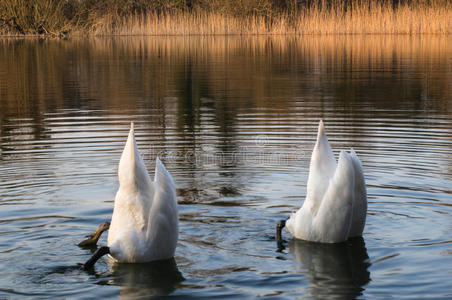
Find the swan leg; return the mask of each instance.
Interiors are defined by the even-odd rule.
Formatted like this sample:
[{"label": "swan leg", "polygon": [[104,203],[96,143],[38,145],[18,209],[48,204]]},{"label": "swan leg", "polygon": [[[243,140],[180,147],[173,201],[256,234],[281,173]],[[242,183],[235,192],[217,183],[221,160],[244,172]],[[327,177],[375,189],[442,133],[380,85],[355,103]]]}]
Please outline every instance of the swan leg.
[{"label": "swan leg", "polygon": [[78,244],[78,246],[83,247],[89,247],[96,246],[99,239],[103,232],[109,229],[110,223],[108,222],[104,222],[104,223],[100,225],[96,231],[92,234],[88,236],[88,238]]},{"label": "swan leg", "polygon": [[282,233],[281,233],[283,228],[285,227],[286,223],[287,220],[281,220],[277,223],[276,230],[276,238],[278,249],[278,250],[282,250],[285,248],[283,244]]},{"label": "swan leg", "polygon": [[86,270],[91,269],[98,260],[103,256],[110,253],[110,248],[105,246],[103,246],[96,251],[91,258],[82,265],[82,269]]},{"label": "swan leg", "polygon": [[281,233],[283,228],[284,228],[286,224],[286,220],[281,220],[277,223],[276,230],[276,240],[278,241],[282,241]]}]

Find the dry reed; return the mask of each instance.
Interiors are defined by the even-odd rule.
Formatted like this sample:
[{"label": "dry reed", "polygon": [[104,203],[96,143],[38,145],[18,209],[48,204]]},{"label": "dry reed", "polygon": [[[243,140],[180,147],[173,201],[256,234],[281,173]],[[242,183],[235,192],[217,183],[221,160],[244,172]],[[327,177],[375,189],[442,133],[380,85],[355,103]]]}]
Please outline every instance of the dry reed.
[{"label": "dry reed", "polygon": [[[312,4],[282,9],[269,6],[270,0],[250,1],[247,7],[233,8],[235,3],[248,3],[234,0],[216,2],[215,7],[196,7],[191,9],[181,8],[164,10],[154,8],[112,7],[99,5],[92,7],[83,1],[73,2],[81,5],[63,6],[56,0],[39,0],[32,6],[20,6],[18,0],[0,0],[0,25],[4,25],[0,30],[4,34],[10,32],[29,33],[70,31],[75,35],[93,34],[97,35],[243,35],[296,34],[300,35],[315,34],[452,34],[452,2],[445,0],[417,0],[394,5],[392,1],[380,0],[357,0],[343,1],[335,0],[316,2]],[[48,3],[55,3],[55,9]],[[33,13],[30,18],[26,13]]]},{"label": "dry reed", "polygon": [[327,8],[315,5],[295,14],[279,14],[270,18],[266,16],[258,16],[236,17],[225,14],[201,11],[193,13],[181,12],[169,14],[146,13],[123,18],[120,23],[113,26],[107,20],[91,31],[95,34],[131,35],[240,35],[297,34],[301,35],[312,34],[452,34],[452,4],[432,5],[423,4],[413,5],[406,4],[393,7],[393,4],[372,1],[367,4],[359,4],[347,7],[342,4]]}]

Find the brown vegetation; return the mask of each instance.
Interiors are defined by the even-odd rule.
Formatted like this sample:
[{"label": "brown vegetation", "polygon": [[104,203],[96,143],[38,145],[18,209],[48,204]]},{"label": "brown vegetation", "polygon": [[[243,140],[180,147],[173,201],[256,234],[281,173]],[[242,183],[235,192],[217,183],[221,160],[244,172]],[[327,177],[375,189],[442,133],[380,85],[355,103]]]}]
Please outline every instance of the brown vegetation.
[{"label": "brown vegetation", "polygon": [[78,34],[115,35],[204,35],[245,34],[448,34],[452,33],[452,4],[446,0],[389,1],[385,0],[351,0],[347,1],[331,0],[308,1],[288,0],[225,0],[221,1],[199,0],[96,0],[38,0],[32,1],[10,0],[0,0],[0,32],[4,34],[51,34],[56,35],[69,33]]}]

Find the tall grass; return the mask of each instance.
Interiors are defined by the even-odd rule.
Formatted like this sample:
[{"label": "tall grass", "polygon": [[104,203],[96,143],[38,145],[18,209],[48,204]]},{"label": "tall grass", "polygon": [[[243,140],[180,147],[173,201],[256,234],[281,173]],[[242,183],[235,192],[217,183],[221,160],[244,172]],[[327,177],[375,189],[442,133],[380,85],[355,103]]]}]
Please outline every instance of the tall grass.
[{"label": "tall grass", "polygon": [[112,35],[220,35],[253,34],[257,35],[278,34],[431,34],[452,34],[452,2],[445,0],[421,0],[397,3],[385,0],[325,0],[302,2],[298,1],[254,0],[191,1],[173,0],[160,0],[156,1],[142,0],[127,1],[103,0],[96,1],[82,0],[73,1],[49,0],[39,0],[27,2],[34,4],[20,5],[21,0],[0,0],[0,27],[3,23],[2,33],[13,32],[24,34],[31,33],[55,33],[69,31],[75,34]]},{"label": "tall grass", "polygon": [[350,9],[323,9],[318,6],[310,7],[296,15],[280,14],[272,18],[270,22],[266,16],[258,16],[238,17],[221,14],[215,12],[177,13],[160,15],[153,13],[135,15],[122,19],[120,25],[113,26],[108,21],[92,33],[99,34],[130,35],[203,35],[252,34],[452,34],[452,6],[437,7],[401,5],[393,8],[390,4],[371,3],[369,8],[363,5],[354,6]]}]

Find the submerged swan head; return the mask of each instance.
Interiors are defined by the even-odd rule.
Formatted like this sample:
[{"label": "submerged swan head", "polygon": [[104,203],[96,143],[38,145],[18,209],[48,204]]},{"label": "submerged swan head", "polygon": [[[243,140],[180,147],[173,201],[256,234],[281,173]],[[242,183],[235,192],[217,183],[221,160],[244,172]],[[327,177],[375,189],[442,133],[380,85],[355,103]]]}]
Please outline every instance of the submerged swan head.
[{"label": "submerged swan head", "polygon": [[115,198],[113,213],[108,236],[108,247],[101,247],[85,265],[85,269],[91,267],[102,255],[109,254],[116,260],[120,262],[147,262],[172,258],[174,255],[178,238],[178,212],[175,186],[174,181],[162,162],[157,157],[155,164],[155,177],[153,182],[148,173],[135,141],[133,122],[124,149],[120,159],[118,171],[119,188]]},{"label": "submerged swan head", "polygon": [[301,208],[288,219],[283,222],[278,223],[276,237],[280,244],[281,240],[281,231],[284,225],[295,238],[311,241],[330,243],[342,242],[350,237],[362,235],[365,223],[367,208],[366,188],[361,163],[353,149],[348,153],[342,150],[337,163],[327,138],[323,122],[321,119],[318,128],[317,139],[311,157],[306,198]]}]

